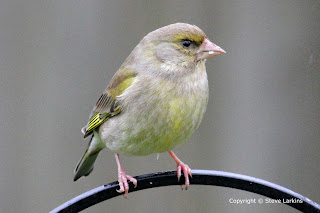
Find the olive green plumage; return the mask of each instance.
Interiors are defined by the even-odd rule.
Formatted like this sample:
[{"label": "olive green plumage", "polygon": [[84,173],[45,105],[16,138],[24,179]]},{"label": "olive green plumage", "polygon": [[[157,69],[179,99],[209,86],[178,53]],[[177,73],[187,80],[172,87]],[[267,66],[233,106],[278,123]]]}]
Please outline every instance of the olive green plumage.
[{"label": "olive green plumage", "polygon": [[160,28],[146,35],[128,57],[114,76],[92,111],[88,125],[82,129],[85,137],[93,133],[88,148],[75,171],[75,181],[82,176],[86,176],[92,171],[94,162],[98,154],[105,146],[114,152],[127,155],[135,155],[139,156],[168,151],[187,140],[198,127],[205,112],[208,100],[208,84],[205,63],[206,58],[225,52],[220,48],[221,52],[214,53],[203,49],[204,44],[207,40],[206,35],[197,26],[181,23],[177,23]]}]

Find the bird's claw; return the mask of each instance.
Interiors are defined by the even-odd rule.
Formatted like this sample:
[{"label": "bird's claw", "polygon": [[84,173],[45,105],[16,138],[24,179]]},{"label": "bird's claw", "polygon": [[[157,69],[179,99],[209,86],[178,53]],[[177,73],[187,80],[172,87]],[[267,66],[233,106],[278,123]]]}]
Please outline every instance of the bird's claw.
[{"label": "bird's claw", "polygon": [[118,177],[119,187],[121,187],[117,190],[115,190],[119,193],[125,192],[124,195],[125,198],[129,197],[128,196],[129,189],[129,185],[127,181],[129,180],[130,181],[133,183],[135,188],[137,187],[137,180],[131,176],[126,174],[124,171],[121,171],[118,173]]},{"label": "bird's claw", "polygon": [[[189,174],[192,179],[192,175],[190,167],[186,164],[185,164],[182,162],[177,164],[177,173],[178,181],[180,181],[181,175],[181,171],[182,169],[185,179],[185,190],[187,190],[190,184],[189,178]],[[183,189],[182,185],[181,188],[182,189]]]}]

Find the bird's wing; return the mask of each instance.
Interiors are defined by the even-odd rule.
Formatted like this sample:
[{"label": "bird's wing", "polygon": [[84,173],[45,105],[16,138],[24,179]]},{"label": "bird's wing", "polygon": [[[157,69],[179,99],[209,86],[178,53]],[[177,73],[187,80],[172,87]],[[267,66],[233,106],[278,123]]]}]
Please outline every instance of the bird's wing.
[{"label": "bird's wing", "polygon": [[92,134],[93,130],[97,128],[109,119],[117,115],[121,112],[121,103],[117,102],[117,96],[121,95],[125,89],[127,89],[132,83],[136,77],[136,73],[134,69],[126,68],[120,68],[112,78],[110,83],[104,92],[100,97],[93,109],[88,123],[85,127],[81,128],[85,138],[91,134]]}]

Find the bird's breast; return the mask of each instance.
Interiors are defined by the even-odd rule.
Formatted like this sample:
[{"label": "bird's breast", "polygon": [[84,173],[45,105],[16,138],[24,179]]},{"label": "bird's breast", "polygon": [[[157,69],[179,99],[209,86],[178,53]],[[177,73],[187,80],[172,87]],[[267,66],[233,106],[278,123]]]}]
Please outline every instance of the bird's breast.
[{"label": "bird's breast", "polygon": [[196,130],[200,123],[207,106],[208,96],[208,85],[206,72],[204,71],[198,73],[194,73],[190,76],[176,82],[163,79],[138,79],[131,91],[127,91],[123,99],[124,106],[123,110],[114,124],[116,126],[112,134],[112,138],[108,137],[107,146],[112,150],[129,155],[147,155],[153,153],[159,153],[170,150],[182,143]]}]

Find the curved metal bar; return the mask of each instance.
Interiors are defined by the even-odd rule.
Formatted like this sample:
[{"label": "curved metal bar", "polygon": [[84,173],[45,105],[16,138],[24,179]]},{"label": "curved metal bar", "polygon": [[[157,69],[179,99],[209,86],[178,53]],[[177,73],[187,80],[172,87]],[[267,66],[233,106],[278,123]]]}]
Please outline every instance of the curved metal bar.
[{"label": "curved metal bar", "polygon": [[[281,202],[303,212],[316,212],[320,213],[320,205],[305,197],[284,187],[278,185],[264,180],[244,175],[220,171],[202,170],[192,170],[192,174],[193,178],[190,179],[190,183],[194,185],[207,185],[220,186],[244,190],[265,196],[274,199],[280,199]],[[118,182],[112,182],[112,183],[98,187],[82,194],[68,201],[50,212],[51,213],[79,212],[91,206],[111,198],[122,195],[115,190],[118,189]],[[129,192],[139,191],[145,189],[165,186],[174,185],[184,185],[184,177],[182,176],[179,182],[177,180],[177,175],[176,171],[167,171],[165,172],[160,172],[136,176],[138,183],[138,185],[135,189],[133,185],[130,181],[130,188]]]}]

